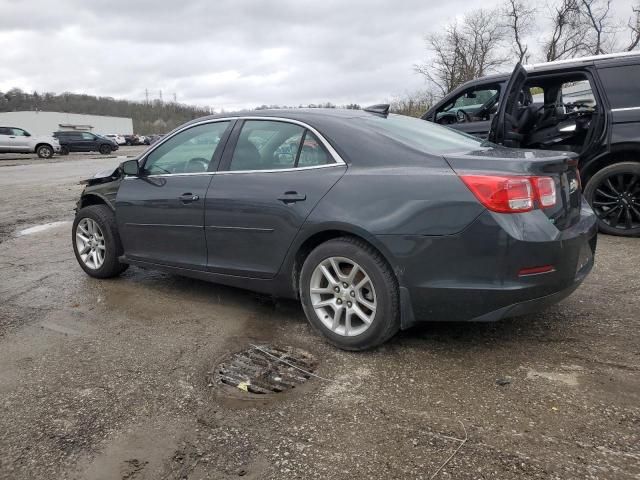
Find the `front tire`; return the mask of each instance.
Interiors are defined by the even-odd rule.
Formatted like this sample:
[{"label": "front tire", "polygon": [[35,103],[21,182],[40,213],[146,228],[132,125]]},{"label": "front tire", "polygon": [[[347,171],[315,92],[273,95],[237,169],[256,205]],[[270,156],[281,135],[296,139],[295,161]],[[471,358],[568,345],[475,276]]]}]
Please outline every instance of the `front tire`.
[{"label": "front tire", "polygon": [[622,162],[604,168],[591,177],[584,191],[585,197],[595,212],[598,218],[599,230],[604,233],[622,236],[640,236],[640,163],[632,162]]},{"label": "front tire", "polygon": [[99,147],[99,153],[105,155],[106,155],[110,154],[112,150],[110,146],[105,144],[104,144]]},{"label": "front tire", "polygon": [[53,157],[54,152],[53,148],[49,145],[44,144],[46,145],[39,145],[36,150],[36,152],[39,158],[45,158],[47,159]]},{"label": "front tire", "polygon": [[91,205],[80,210],[77,214],[72,226],[72,242],[75,255],[80,266],[87,274],[95,278],[109,278],[117,276],[128,268],[128,264],[122,264],[117,260],[124,253],[117,230],[114,212],[106,205]]},{"label": "front tire", "polygon": [[339,348],[354,351],[368,349],[384,343],[398,331],[400,326],[399,295],[397,280],[386,260],[377,251],[364,241],[351,237],[342,237],[325,242],[314,249],[305,260],[300,275],[299,289],[302,306],[308,320],[330,343]]}]

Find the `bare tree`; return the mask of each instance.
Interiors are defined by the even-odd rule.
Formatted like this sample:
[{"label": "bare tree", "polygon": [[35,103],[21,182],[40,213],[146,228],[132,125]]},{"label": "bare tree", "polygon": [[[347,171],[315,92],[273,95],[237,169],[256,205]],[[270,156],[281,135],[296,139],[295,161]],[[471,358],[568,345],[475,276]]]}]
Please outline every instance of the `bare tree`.
[{"label": "bare tree", "polygon": [[612,0],[606,0],[601,6],[601,0],[580,0],[579,7],[583,25],[589,31],[586,41],[587,46],[590,54],[597,55],[607,53],[613,46],[613,29],[609,23],[610,17],[610,9]]},{"label": "bare tree", "polygon": [[480,9],[466,15],[461,25],[455,23],[448,25],[443,33],[438,33],[427,36],[427,48],[432,53],[429,64],[415,65],[414,67],[417,72],[423,75],[444,95],[459,85],[469,80],[485,75],[504,63],[506,59],[500,55],[500,47],[505,36],[504,28],[500,24],[497,12]]},{"label": "bare tree", "polygon": [[390,103],[390,110],[394,113],[410,116],[417,117],[421,116],[435,104],[436,97],[432,91],[428,90],[420,91],[407,93],[394,97]]},{"label": "bare tree", "polygon": [[519,63],[527,62],[530,56],[528,46],[523,39],[531,30],[534,25],[536,10],[535,8],[528,8],[526,3],[522,0],[507,0],[503,11],[503,15],[505,19],[505,27],[512,37],[514,42],[512,52],[517,56]]},{"label": "bare tree", "polygon": [[573,57],[588,50],[586,42],[588,32],[583,25],[579,1],[581,0],[560,0],[556,5],[552,6],[552,15],[551,19],[552,25],[551,32],[551,36],[544,44],[544,49],[546,60],[551,61]]},{"label": "bare tree", "polygon": [[633,15],[628,22],[628,27],[631,33],[631,39],[629,44],[626,48],[627,51],[631,51],[635,49],[640,43],[640,2],[639,0],[633,8],[632,6]]}]

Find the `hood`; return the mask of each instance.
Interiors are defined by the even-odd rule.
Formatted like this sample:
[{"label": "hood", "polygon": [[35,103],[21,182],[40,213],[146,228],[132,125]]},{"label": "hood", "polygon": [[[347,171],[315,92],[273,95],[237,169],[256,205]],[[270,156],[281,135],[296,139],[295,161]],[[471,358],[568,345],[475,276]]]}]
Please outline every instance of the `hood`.
[{"label": "hood", "polygon": [[86,185],[92,185],[101,183],[105,183],[113,181],[117,179],[121,176],[121,163],[115,167],[103,170],[97,173],[93,176],[89,178],[80,181],[79,183]]}]

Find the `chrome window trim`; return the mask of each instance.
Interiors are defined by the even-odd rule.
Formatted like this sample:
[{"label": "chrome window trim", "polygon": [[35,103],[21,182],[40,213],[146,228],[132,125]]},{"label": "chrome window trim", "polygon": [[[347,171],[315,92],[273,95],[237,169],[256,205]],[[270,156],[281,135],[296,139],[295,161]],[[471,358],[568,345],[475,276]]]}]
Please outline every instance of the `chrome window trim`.
[{"label": "chrome window trim", "polygon": [[610,110],[613,112],[632,111],[636,110],[640,110],[640,106],[635,107],[617,108]]},{"label": "chrome window trim", "polygon": [[[247,170],[231,170],[211,172],[183,173],[146,175],[146,177],[156,178],[157,177],[180,176],[206,175],[219,174],[248,173],[268,173],[292,171],[305,170],[332,167],[346,165],[346,163],[338,153],[320,132],[313,127],[304,122],[298,120],[281,117],[263,116],[240,116],[236,117],[227,117],[205,120],[195,123],[187,125],[158,142],[141,156],[138,162],[141,166],[145,164],[150,154],[170,139],[182,132],[190,128],[210,123],[227,122],[239,120],[277,121],[295,124],[307,129],[313,133],[321,142],[336,163],[314,166],[289,168],[283,169]],[[124,178],[139,178],[137,177],[125,176]]]},{"label": "chrome window trim", "polygon": [[[241,174],[262,173],[294,172],[308,170],[339,167],[343,167],[347,165],[345,164],[332,163],[334,164],[329,164],[303,167],[280,169],[248,170],[242,170],[207,172],[185,173],[163,174],[146,175],[144,178],[170,177],[187,176],[202,176],[207,175],[211,176],[216,175]],[[123,180],[140,178],[135,176],[125,176]]]}]

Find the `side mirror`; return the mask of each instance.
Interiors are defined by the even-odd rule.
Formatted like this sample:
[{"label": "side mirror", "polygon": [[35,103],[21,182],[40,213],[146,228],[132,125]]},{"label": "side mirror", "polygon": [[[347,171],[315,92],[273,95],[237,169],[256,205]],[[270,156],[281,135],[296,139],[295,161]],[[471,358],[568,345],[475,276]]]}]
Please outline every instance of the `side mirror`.
[{"label": "side mirror", "polygon": [[135,160],[129,160],[122,163],[122,170],[125,175],[138,176],[139,174],[139,168],[138,161],[134,159]]}]

